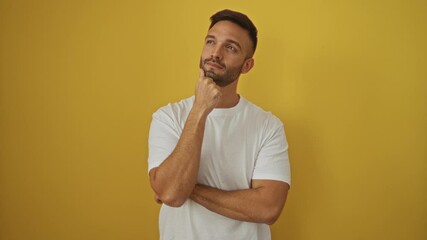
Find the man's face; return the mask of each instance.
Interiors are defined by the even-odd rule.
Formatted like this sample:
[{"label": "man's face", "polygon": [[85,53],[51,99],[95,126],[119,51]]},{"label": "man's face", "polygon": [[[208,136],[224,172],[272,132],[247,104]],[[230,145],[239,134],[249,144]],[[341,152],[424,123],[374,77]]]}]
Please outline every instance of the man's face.
[{"label": "man's face", "polygon": [[250,70],[246,65],[246,61],[253,61],[252,57],[252,44],[248,32],[236,24],[229,21],[219,21],[209,30],[205,39],[205,42],[200,61],[200,66],[204,71],[206,76],[212,78],[217,85],[223,87],[228,85],[238,79],[239,75]]}]

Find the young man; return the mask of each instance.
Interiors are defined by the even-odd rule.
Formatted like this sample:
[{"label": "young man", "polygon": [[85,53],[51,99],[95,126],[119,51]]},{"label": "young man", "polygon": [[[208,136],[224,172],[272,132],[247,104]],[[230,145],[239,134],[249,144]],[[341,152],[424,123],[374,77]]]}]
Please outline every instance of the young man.
[{"label": "young man", "polygon": [[156,202],[163,203],[160,213],[160,239],[195,240],[222,239],[236,240],[241,239],[257,239],[261,240],[270,239],[269,224],[273,224],[278,218],[284,205],[290,185],[290,170],[288,156],[288,146],[285,135],[283,125],[279,119],[248,101],[237,93],[237,87],[239,76],[250,71],[254,65],[253,57],[257,43],[257,29],[245,14],[229,10],[223,10],[213,15],[205,41],[200,61],[200,75],[196,87],[195,96],[161,108],[153,115],[149,139],[149,173],[151,185],[155,193]]}]

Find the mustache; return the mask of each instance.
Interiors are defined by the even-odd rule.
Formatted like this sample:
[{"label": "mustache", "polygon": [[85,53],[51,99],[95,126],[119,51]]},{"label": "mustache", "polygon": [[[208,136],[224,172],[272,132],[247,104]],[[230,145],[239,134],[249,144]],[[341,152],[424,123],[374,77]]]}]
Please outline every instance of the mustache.
[{"label": "mustache", "polygon": [[226,68],[225,64],[219,61],[212,57],[211,58],[205,59],[203,62],[203,64],[206,64],[208,62],[212,62],[217,64],[224,68]]}]

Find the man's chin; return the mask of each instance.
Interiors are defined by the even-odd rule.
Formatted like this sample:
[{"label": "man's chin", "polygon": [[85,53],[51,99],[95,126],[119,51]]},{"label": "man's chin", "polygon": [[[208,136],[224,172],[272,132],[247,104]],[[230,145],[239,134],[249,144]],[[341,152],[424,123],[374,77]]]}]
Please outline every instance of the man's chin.
[{"label": "man's chin", "polygon": [[230,84],[236,80],[231,81],[227,81],[223,78],[217,74],[212,71],[208,70],[209,71],[205,71],[205,76],[211,78],[218,86],[223,87],[224,87]]},{"label": "man's chin", "polygon": [[205,76],[208,77],[215,79],[218,78],[218,75],[216,74],[212,71],[205,71]]}]

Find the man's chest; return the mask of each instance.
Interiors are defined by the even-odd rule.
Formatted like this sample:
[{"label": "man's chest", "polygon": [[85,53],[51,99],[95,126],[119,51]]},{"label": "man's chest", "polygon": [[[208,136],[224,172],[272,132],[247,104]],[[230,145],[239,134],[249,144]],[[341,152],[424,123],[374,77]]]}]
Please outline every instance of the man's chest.
[{"label": "man's chest", "polygon": [[253,127],[242,124],[222,124],[220,127],[213,124],[207,124],[202,147],[200,166],[198,179],[199,183],[226,190],[231,190],[249,188],[256,160],[261,144],[259,133]]}]

